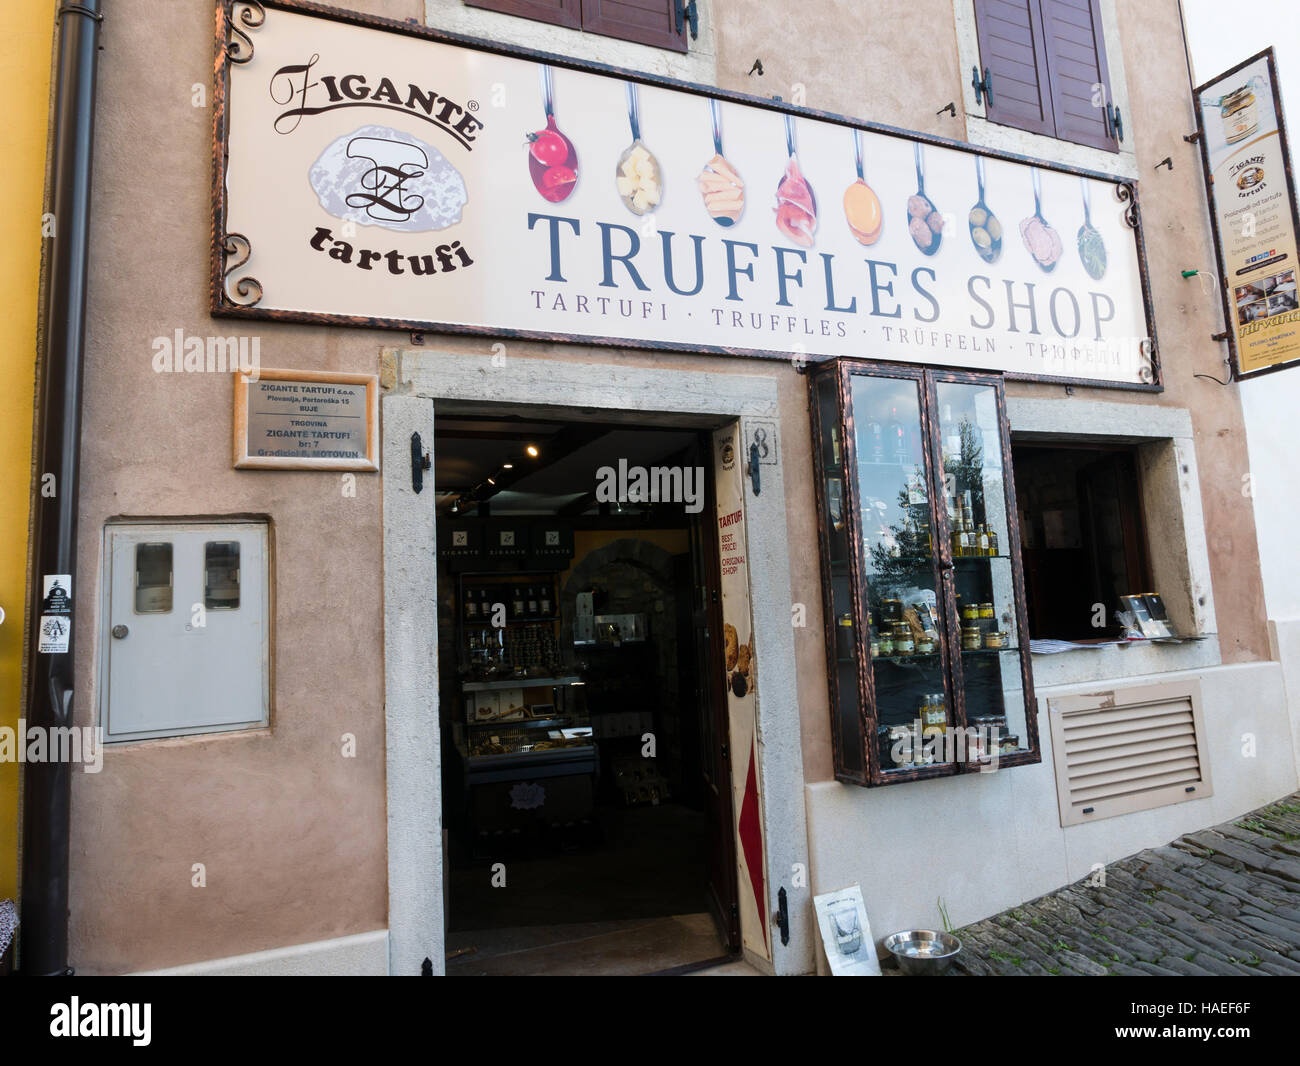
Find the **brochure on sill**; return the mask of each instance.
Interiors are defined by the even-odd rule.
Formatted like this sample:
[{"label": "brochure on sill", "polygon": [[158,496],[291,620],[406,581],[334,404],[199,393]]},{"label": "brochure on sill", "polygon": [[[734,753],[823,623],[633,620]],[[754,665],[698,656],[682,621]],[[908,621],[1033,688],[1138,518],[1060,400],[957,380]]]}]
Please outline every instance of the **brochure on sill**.
[{"label": "brochure on sill", "polygon": [[1047,655],[1075,651],[1101,648],[1111,646],[1126,646],[1138,643],[1182,644],[1189,640],[1172,633],[1168,636],[1151,637],[1141,636],[1097,641],[1075,642],[1052,639],[1030,639],[1030,654]]},{"label": "brochure on sill", "polygon": [[1030,650],[1032,654],[1055,654],[1080,650],[1097,649],[1108,646],[1125,644],[1130,642],[1124,639],[1107,640],[1087,643],[1052,639],[1030,639]]}]

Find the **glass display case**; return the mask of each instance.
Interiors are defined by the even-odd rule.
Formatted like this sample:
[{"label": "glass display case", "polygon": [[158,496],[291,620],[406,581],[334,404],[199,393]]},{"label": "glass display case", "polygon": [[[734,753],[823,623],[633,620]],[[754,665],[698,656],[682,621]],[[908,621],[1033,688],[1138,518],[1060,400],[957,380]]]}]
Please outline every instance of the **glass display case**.
[{"label": "glass display case", "polygon": [[506,780],[518,773],[531,777],[595,772],[596,749],[582,679],[565,667],[558,639],[559,618],[554,572],[526,572],[459,575],[457,605],[463,719],[454,733],[471,784],[484,780]]},{"label": "glass display case", "polygon": [[837,360],[813,369],[811,381],[834,757],[837,778],[864,785],[878,785],[1040,761],[1027,648],[1023,587],[1002,384],[997,376]]}]

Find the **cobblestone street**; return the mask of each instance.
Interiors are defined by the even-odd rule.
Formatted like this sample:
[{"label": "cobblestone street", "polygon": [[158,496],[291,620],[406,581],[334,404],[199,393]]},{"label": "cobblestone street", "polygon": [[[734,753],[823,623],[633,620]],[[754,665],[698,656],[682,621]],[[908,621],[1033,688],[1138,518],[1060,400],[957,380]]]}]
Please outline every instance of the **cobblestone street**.
[{"label": "cobblestone street", "polygon": [[973,975],[1300,975],[1300,792],[1225,824],[1181,837],[1168,845],[1146,850],[1106,867],[1104,887],[1085,880],[955,932],[964,945],[952,972]]}]

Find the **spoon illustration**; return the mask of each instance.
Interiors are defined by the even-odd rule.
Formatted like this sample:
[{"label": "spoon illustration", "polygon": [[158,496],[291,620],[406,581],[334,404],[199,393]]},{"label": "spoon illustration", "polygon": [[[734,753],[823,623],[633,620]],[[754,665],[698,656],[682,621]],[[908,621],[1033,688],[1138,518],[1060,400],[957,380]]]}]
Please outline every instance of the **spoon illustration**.
[{"label": "spoon illustration", "polygon": [[563,202],[576,188],[578,166],[577,154],[573,144],[557,127],[554,112],[554,95],[551,66],[540,65],[540,75],[546,122],[546,127],[529,135],[529,170],[534,186],[542,197],[552,203]]},{"label": "spoon illustration", "polygon": [[1081,261],[1087,273],[1095,280],[1100,280],[1105,273],[1107,265],[1107,256],[1103,239],[1099,231],[1092,225],[1090,217],[1090,186],[1086,178],[1080,178],[1085,215],[1084,223],[1080,228],[1077,235],[1077,245]]},{"label": "spoon illustration", "polygon": [[663,192],[660,169],[657,159],[642,142],[639,113],[639,98],[637,86],[629,81],[627,85],[628,115],[633,141],[619,158],[616,168],[616,181],[619,194],[628,209],[639,216],[651,211],[659,204]]},{"label": "spoon illustration", "polygon": [[914,150],[918,189],[916,194],[908,199],[907,207],[909,232],[919,250],[926,255],[934,255],[938,250],[942,240],[943,219],[932,202],[925,193],[922,149],[919,142],[914,142]]},{"label": "spoon illustration", "polygon": [[978,200],[971,210],[968,219],[971,238],[977,252],[986,263],[993,263],[999,258],[1002,245],[1002,225],[985,203],[985,182],[984,161],[982,156],[976,154],[975,161],[978,191]]},{"label": "spoon illustration", "polygon": [[785,121],[788,161],[784,176],[779,182],[776,191],[777,200],[776,223],[779,230],[792,241],[804,247],[812,247],[817,226],[817,211],[815,195],[800,170],[796,156],[793,120],[793,115],[786,114]]},{"label": "spoon illustration", "polygon": [[738,220],[744,209],[744,184],[739,175],[724,157],[722,147],[720,101],[710,98],[709,105],[711,114],[713,141],[715,154],[695,181],[702,195],[706,209],[715,222],[724,227],[730,227]]},{"label": "spoon illustration", "polygon": [[1031,170],[1035,202],[1035,212],[1020,223],[1020,230],[1025,246],[1037,264],[1046,272],[1051,272],[1059,260],[1063,250],[1063,245],[1059,233],[1048,224],[1043,216],[1041,206],[1041,175],[1037,167]]},{"label": "spoon illustration", "polygon": [[853,134],[857,180],[846,189],[843,200],[846,219],[853,235],[862,245],[870,245],[880,238],[883,227],[883,212],[878,196],[865,181],[862,151],[861,132],[855,129]]}]

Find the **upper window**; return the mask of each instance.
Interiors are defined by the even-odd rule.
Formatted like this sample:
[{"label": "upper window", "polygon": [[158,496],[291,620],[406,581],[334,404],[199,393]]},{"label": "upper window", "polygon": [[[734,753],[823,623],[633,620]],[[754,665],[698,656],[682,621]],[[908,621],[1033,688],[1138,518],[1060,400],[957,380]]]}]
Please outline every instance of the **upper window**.
[{"label": "upper window", "polygon": [[973,0],[980,59],[977,95],[984,99],[988,121],[1117,153],[1123,134],[1123,118],[1111,97],[1098,0]]},{"label": "upper window", "polygon": [[677,8],[687,6],[679,0],[464,0],[468,6],[497,11],[559,26],[681,52],[687,51],[684,17],[679,29]]}]

